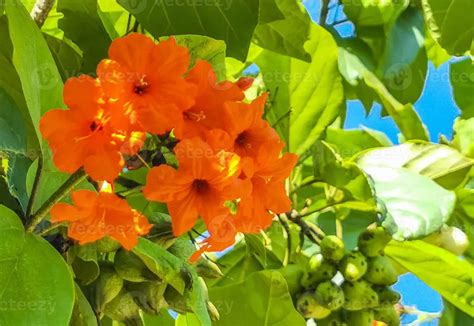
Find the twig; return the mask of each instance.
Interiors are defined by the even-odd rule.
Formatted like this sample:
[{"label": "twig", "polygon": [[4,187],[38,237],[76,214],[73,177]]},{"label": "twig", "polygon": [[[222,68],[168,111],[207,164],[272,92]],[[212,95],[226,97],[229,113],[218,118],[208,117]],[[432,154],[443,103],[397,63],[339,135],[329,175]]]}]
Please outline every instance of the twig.
[{"label": "twig", "polygon": [[33,8],[30,13],[30,15],[34,21],[35,21],[39,28],[41,28],[46,20],[49,13],[54,5],[55,1],[56,0],[37,0]]},{"label": "twig", "polygon": [[26,213],[26,222],[28,222],[32,213],[38,190],[42,175],[43,169],[43,157],[40,155],[38,159],[38,164],[34,181],[31,194],[28,203]]},{"label": "twig", "polygon": [[38,235],[43,237],[44,236],[48,235],[51,231],[53,231],[62,226],[67,226],[67,222],[62,222],[58,223],[52,224],[51,225],[45,228],[38,233]]},{"label": "twig", "polygon": [[323,0],[322,3],[320,17],[320,22],[319,20],[320,25],[326,25],[326,23],[329,11],[329,4],[330,0]]},{"label": "twig", "polygon": [[285,214],[282,214],[282,216],[278,215],[278,218],[284,229],[287,236],[287,249],[286,254],[284,258],[283,266],[287,265],[289,261],[292,249],[292,243],[290,226],[289,225]]},{"label": "twig", "polygon": [[81,169],[71,175],[69,179],[46,201],[38,210],[33,216],[29,224],[26,228],[27,232],[33,232],[35,228],[47,215],[52,207],[68,194],[73,189],[80,183],[85,180],[86,176],[85,172]]}]

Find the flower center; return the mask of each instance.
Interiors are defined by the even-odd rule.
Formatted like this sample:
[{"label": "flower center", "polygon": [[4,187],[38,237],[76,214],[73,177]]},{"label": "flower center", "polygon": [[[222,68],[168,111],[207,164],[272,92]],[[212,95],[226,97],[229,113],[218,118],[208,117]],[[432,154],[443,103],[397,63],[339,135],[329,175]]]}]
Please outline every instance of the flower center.
[{"label": "flower center", "polygon": [[103,126],[102,123],[101,123],[97,121],[92,121],[92,122],[89,127],[92,132],[98,131],[102,131],[103,130]]},{"label": "flower center", "polygon": [[134,85],[134,93],[140,95],[144,94],[148,90],[150,86],[148,82],[145,79],[145,77],[142,77],[139,81],[139,82]]},{"label": "flower center", "polygon": [[247,145],[248,141],[248,136],[246,132],[245,131],[241,133],[236,137],[235,144],[242,147]]},{"label": "flower center", "polygon": [[203,120],[206,119],[206,116],[202,110],[198,112],[188,110],[183,112],[184,119],[193,121],[198,122]]},{"label": "flower center", "polygon": [[193,181],[193,189],[199,193],[203,193],[207,191],[209,189],[209,185],[207,181],[202,179],[197,179]]}]

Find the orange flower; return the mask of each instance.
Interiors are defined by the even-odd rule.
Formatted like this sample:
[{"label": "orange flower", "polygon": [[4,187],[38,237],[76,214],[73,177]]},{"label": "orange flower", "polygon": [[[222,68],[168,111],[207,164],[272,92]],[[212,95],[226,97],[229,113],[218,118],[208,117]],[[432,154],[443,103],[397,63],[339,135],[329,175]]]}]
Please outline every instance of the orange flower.
[{"label": "orange flower", "polygon": [[129,250],[133,248],[137,243],[138,236],[147,234],[152,226],[143,215],[132,209],[127,202],[114,194],[109,192],[96,192],[85,190],[80,190],[72,193],[71,197],[74,205],[70,205],[65,203],[57,203],[51,210],[51,222],[55,223],[65,221],[70,222],[68,230],[68,236],[82,244],[93,242],[98,240],[106,236],[113,238],[121,243],[123,247]]},{"label": "orange flower", "polygon": [[141,34],[130,34],[112,41],[109,51],[109,59],[105,59],[99,64],[97,73],[106,92],[111,98],[118,99],[124,102],[125,106],[129,107],[136,111],[137,121],[144,130],[156,134],[162,134],[171,130],[181,121],[182,111],[190,107],[194,104],[195,87],[186,81],[183,76],[188,69],[189,63],[189,57],[188,50],[184,47],[177,45],[174,37],[156,44],[148,37]]},{"label": "orange flower", "polygon": [[217,252],[222,251],[233,245],[235,242],[235,238],[237,234],[237,231],[234,220],[234,216],[230,215],[228,211],[223,211],[223,213],[213,218],[207,225],[207,229],[210,235],[204,241],[200,243],[200,248],[191,256],[189,260],[193,262],[197,261],[204,252]]},{"label": "orange flower", "polygon": [[243,93],[233,82],[225,81],[218,84],[217,78],[211,66],[208,62],[200,60],[189,73],[186,80],[196,86],[198,91],[196,96],[194,105],[186,110],[182,114],[182,123],[178,125],[174,132],[177,138],[190,138],[198,136],[202,138],[206,131],[217,128],[223,129],[224,125],[223,120],[224,103],[227,101],[241,101],[244,97]]},{"label": "orange flower", "polygon": [[99,82],[95,79],[87,76],[82,76],[78,78],[71,78],[66,82],[64,90],[64,100],[69,109],[65,110],[58,109],[49,111],[40,119],[40,130],[44,138],[48,141],[53,153],[54,162],[58,169],[67,173],[72,173],[83,166],[87,174],[97,181],[104,180],[111,181],[115,179],[123,167],[124,163],[122,153],[132,155],[136,154],[142,145],[145,135],[140,132],[129,131],[130,124],[129,115],[124,112],[123,107],[104,98]]},{"label": "orange flower", "polygon": [[238,205],[236,221],[236,226],[239,231],[246,233],[253,233],[265,229],[270,226],[274,215],[290,211],[291,207],[291,202],[286,193],[285,184],[285,180],[290,174],[298,159],[297,155],[288,153],[279,158],[281,146],[269,148],[262,148],[259,153],[255,161],[248,158],[244,159],[242,163],[243,177],[250,181],[252,185],[252,190],[249,196],[242,197]]},{"label": "orange flower", "polygon": [[147,184],[143,191],[146,198],[155,201],[166,202],[172,219],[174,234],[178,236],[192,228],[200,215],[206,222],[221,214],[225,201],[234,199],[238,197],[238,176],[240,171],[239,166],[240,159],[237,155],[223,151],[216,152],[206,143],[197,137],[190,139],[185,139],[176,146],[175,153],[180,166],[178,170],[166,165],[157,166],[151,170],[147,178]]},{"label": "orange flower", "polygon": [[242,102],[227,102],[225,105],[227,114],[226,119],[227,125],[225,129],[230,135],[234,144],[234,150],[240,157],[256,157],[261,148],[277,146],[281,142],[277,133],[262,117],[264,110],[267,94],[264,94],[249,104]]}]

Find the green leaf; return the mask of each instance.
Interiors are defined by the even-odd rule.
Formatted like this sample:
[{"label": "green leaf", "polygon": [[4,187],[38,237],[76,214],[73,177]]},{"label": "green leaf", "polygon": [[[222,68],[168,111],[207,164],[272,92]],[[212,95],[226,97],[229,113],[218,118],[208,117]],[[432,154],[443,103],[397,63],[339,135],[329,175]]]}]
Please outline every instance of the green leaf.
[{"label": "green leaf", "polygon": [[[304,45],[308,39],[310,30],[311,19],[303,6],[296,0],[275,0],[275,3],[279,10],[285,17],[265,23],[260,22],[255,29],[253,41],[261,47],[275,52],[281,54],[293,57],[304,61],[311,62],[311,55],[305,50]],[[265,14],[266,8],[260,8],[260,15]]]},{"label": "green leaf", "polygon": [[128,31],[127,30],[128,20],[130,14],[121,6],[115,1],[103,0],[98,0],[98,13],[102,22],[110,37],[112,39],[125,35]]},{"label": "green leaf", "polygon": [[474,99],[472,95],[474,92],[474,64],[472,60],[468,58],[461,61],[453,62],[450,65],[450,79],[453,90],[454,98],[462,113],[461,117],[465,119],[474,118]]},{"label": "green leaf", "polygon": [[50,50],[61,75],[63,81],[65,81],[69,78],[75,76],[80,72],[82,64],[82,58],[81,54],[77,52],[72,43],[69,39],[65,38],[61,39],[51,36],[47,34],[43,34],[48,44]]},{"label": "green leaf", "polygon": [[469,119],[462,119],[458,118],[454,124],[454,130],[453,145],[458,148],[461,153],[469,157],[474,158],[474,117]]},{"label": "green leaf", "polygon": [[432,179],[444,187],[450,189],[454,189],[465,181],[468,174],[471,168],[474,164],[474,160],[465,157],[456,150],[449,146],[443,145],[424,143],[406,143],[401,145],[385,148],[369,150],[361,154],[358,158],[359,164],[366,165],[375,165],[396,168],[403,167]]},{"label": "green leaf", "polygon": [[473,322],[473,318],[464,312],[460,310],[453,305],[447,300],[443,300],[443,307],[442,315],[439,322],[439,326],[451,326],[464,325],[468,325]]},{"label": "green leaf", "polygon": [[320,138],[326,127],[336,119],[343,107],[344,101],[342,82],[337,67],[337,46],[331,35],[319,25],[311,24],[310,40],[305,45],[305,49],[313,59],[311,63],[304,62],[300,60],[291,58],[266,50],[258,49],[254,62],[261,68],[265,85],[270,93],[271,108],[266,112],[266,118],[277,130],[283,138],[289,145],[289,150],[298,154],[302,154],[310,148],[316,140]]},{"label": "green leaf", "polygon": [[424,126],[420,118],[416,112],[412,104],[406,104],[404,105],[397,101],[378,78],[373,74],[368,71],[363,74],[366,84],[375,91],[378,96],[381,103],[385,109],[393,119],[399,128],[406,140],[416,139],[423,140],[429,140],[426,128]]},{"label": "green leaf", "polygon": [[434,40],[429,31],[426,34],[425,47],[427,55],[428,60],[430,60],[434,65],[437,68],[442,64],[448,61],[451,57],[439,44],[436,40]]},{"label": "green leaf", "polygon": [[64,17],[59,22],[59,27],[64,30],[65,36],[74,42],[82,50],[84,59],[81,72],[94,75],[96,71],[96,67],[99,61],[107,57],[109,47],[111,40],[98,14],[98,9],[97,0],[85,0],[81,1],[71,0],[58,0],[57,11],[63,13]]},{"label": "green leaf", "polygon": [[380,79],[373,73],[375,63],[370,54],[370,50],[362,42],[355,40],[338,40],[339,46],[339,70],[349,84],[358,87],[358,90],[366,97],[361,99],[366,107],[371,104],[371,94],[367,95],[367,89],[370,89],[384,108],[393,119],[398,126],[405,139],[415,139],[428,140],[427,132],[415,110],[411,104],[402,105],[389,91]]},{"label": "green leaf", "polygon": [[118,3],[135,16],[144,28],[157,38],[169,35],[195,34],[202,35],[225,41],[228,49],[228,55],[240,60],[244,61],[247,55],[252,35],[258,20],[258,13],[259,5],[258,1],[250,0],[233,1],[227,2],[213,0],[204,4],[198,1],[188,1],[184,2],[151,0],[147,1],[123,0],[118,0]]},{"label": "green leaf", "polygon": [[0,245],[0,259],[2,266],[0,270],[0,301],[8,304],[7,308],[2,310],[0,317],[0,325],[37,325],[42,324],[67,325],[73,309],[74,301],[74,286],[71,273],[61,256],[48,242],[37,236],[25,233],[20,220],[16,214],[4,206],[0,206],[0,234],[2,241]]},{"label": "green leaf", "polygon": [[243,282],[246,278],[254,272],[262,270],[262,266],[258,260],[252,255],[248,255],[246,245],[239,245],[221,257],[218,261],[221,270],[224,275],[224,277],[217,279],[207,280],[208,287],[216,287],[230,285]]},{"label": "green leaf", "polygon": [[397,240],[415,239],[426,236],[440,229],[450,216],[455,206],[456,197],[454,193],[443,188],[427,177],[418,174],[405,168],[397,168],[382,166],[375,164],[359,164],[364,171],[373,179],[377,199],[383,203],[387,212],[386,217],[382,224],[385,227],[393,234],[393,238]]},{"label": "green leaf", "polygon": [[41,32],[33,21],[24,7],[18,0],[8,0],[5,7],[8,18],[9,31],[14,50],[12,59],[19,76],[31,119],[35,128],[38,140],[42,138],[39,129],[39,120],[42,114],[53,108],[58,108],[63,106],[62,93],[63,84],[59,73],[55,63]]},{"label": "green leaf", "polygon": [[399,16],[394,25],[390,30],[385,41],[385,47],[378,71],[378,75],[383,81],[390,93],[399,101],[403,103],[415,103],[420,96],[423,90],[428,66],[426,52],[424,48],[425,39],[424,36],[424,20],[421,12],[414,8],[409,8]]},{"label": "green leaf", "polygon": [[157,325],[162,326],[173,326],[175,325],[175,321],[168,312],[167,310],[163,310],[159,315],[156,315],[144,314],[143,319],[144,325],[147,326],[153,326]]},{"label": "green leaf", "polygon": [[166,282],[170,284],[180,293],[184,293],[185,286],[185,282],[182,277],[181,273],[183,268],[187,268],[184,262],[161,247],[146,239],[140,238],[137,246],[132,251],[138,256],[139,256],[148,268],[159,277]]},{"label": "green leaf", "polygon": [[426,25],[434,38],[449,54],[456,55],[462,55],[467,51],[471,50],[472,43],[474,36],[474,27],[472,17],[472,12],[474,12],[474,3],[470,0],[422,0],[423,9]]},{"label": "green leaf", "polygon": [[91,283],[96,280],[100,273],[100,270],[98,262],[98,254],[96,249],[96,245],[92,243],[81,246],[77,245],[68,250],[68,260],[74,272],[76,279],[79,280],[81,285],[87,285]]},{"label": "green leaf", "polygon": [[76,283],[75,285],[75,301],[74,308],[69,325],[72,326],[97,326],[97,320],[94,312],[86,297],[85,297],[80,288]]},{"label": "green leaf", "polygon": [[349,158],[364,150],[377,147],[383,147],[392,146],[392,143],[384,133],[364,127],[362,129],[352,130],[347,130],[336,128],[330,126],[326,131],[326,136],[325,141],[336,147],[338,154],[345,158]]},{"label": "green leaf", "polygon": [[209,62],[213,67],[219,80],[225,79],[226,75],[225,57],[226,55],[226,46],[225,42],[204,36],[196,35],[181,35],[176,37],[177,43],[187,47],[190,53],[191,59],[191,66],[194,66],[196,60],[201,59]]},{"label": "green leaf", "polygon": [[374,196],[373,191],[368,179],[364,173],[355,163],[342,161],[333,149],[326,142],[319,142],[314,146],[313,155],[314,176],[316,180],[320,180],[340,189],[345,191],[344,199],[346,200],[352,199],[358,201],[366,202],[370,205],[375,205]]},{"label": "green leaf", "polygon": [[[226,304],[220,306],[220,319],[212,324],[219,326],[231,325],[233,326],[237,324],[246,325],[278,326],[289,325],[306,325],[304,318],[295,310],[288,288],[286,281],[280,273],[275,271],[262,271],[251,275],[245,282],[238,284],[214,288],[210,289],[210,297],[212,302],[222,302]],[[229,300],[229,298],[238,298],[238,300]]]},{"label": "green leaf", "polygon": [[358,26],[373,26],[386,24],[395,19],[398,14],[405,9],[408,4],[408,0],[397,1],[387,0],[389,1],[367,0],[342,0],[344,11],[348,18]]},{"label": "green leaf", "polygon": [[401,242],[396,242],[392,241],[385,249],[385,253],[391,258],[408,270],[412,272],[428,285],[441,294],[447,300],[461,310],[473,316],[474,312],[473,304],[474,298],[474,289],[473,284],[474,266],[468,262],[443,249],[437,247],[422,241]]},{"label": "green leaf", "polygon": [[259,3],[259,18],[258,20],[259,24],[263,24],[286,18],[285,17],[285,16],[281,10],[279,8],[278,3],[277,5],[278,0],[260,0]]}]

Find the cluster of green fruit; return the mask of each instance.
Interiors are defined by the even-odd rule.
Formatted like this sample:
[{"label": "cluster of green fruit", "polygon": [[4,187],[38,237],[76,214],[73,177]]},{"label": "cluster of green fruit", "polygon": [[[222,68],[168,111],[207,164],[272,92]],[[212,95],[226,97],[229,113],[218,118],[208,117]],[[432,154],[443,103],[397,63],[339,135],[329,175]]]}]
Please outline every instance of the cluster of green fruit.
[{"label": "cluster of green fruit", "polygon": [[358,249],[346,252],[343,241],[335,236],[325,236],[320,243],[320,254],[311,257],[307,271],[301,280],[301,284],[306,290],[297,297],[297,308],[304,317],[316,319],[317,325],[328,325],[335,326],[340,325],[361,326],[372,325],[374,320],[381,321],[390,326],[396,326],[400,324],[399,315],[393,306],[400,301],[400,295],[389,287],[397,281],[398,274],[391,262],[382,252],[391,238],[382,227],[376,227],[367,230],[360,235],[358,241]]}]

